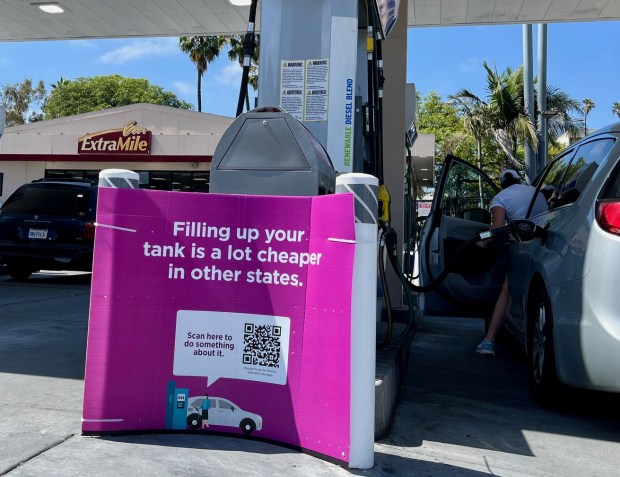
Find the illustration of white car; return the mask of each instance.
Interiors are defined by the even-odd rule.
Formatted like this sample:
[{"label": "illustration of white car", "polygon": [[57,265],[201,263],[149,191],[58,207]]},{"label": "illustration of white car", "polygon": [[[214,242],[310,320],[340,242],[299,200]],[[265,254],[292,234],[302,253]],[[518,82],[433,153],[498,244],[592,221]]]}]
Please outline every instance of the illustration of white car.
[{"label": "illustration of white car", "polygon": [[[218,426],[239,427],[246,435],[250,435],[256,430],[260,431],[262,428],[262,416],[245,411],[235,404],[226,399],[218,397],[208,397],[211,405],[208,414],[208,422],[209,426]],[[196,430],[202,428],[202,405],[206,396],[195,396],[189,398],[187,424],[191,429]]]}]

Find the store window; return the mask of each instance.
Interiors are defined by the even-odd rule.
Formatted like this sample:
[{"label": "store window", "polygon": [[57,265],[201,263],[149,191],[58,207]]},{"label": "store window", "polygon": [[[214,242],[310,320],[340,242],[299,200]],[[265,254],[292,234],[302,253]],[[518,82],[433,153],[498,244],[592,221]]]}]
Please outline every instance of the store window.
[{"label": "store window", "polygon": [[209,172],[193,172],[192,175],[191,190],[195,192],[209,192],[209,182],[210,176]]},{"label": "store window", "polygon": [[[167,190],[189,192],[209,192],[209,182],[210,176],[209,172],[167,171],[136,171],[139,175],[139,183],[141,188],[156,190]],[[93,182],[98,182],[99,170],[56,170],[48,169],[45,173],[45,178],[79,180],[87,180]]]},{"label": "store window", "polygon": [[191,173],[187,172],[172,172],[171,190],[176,191],[191,191]]},{"label": "store window", "polygon": [[82,180],[86,180],[92,182],[97,182],[98,178],[99,170],[46,170],[45,174],[45,178],[57,179]]},{"label": "store window", "polygon": [[152,190],[171,190],[171,181],[170,172],[162,171],[151,171],[149,174],[148,188]]}]

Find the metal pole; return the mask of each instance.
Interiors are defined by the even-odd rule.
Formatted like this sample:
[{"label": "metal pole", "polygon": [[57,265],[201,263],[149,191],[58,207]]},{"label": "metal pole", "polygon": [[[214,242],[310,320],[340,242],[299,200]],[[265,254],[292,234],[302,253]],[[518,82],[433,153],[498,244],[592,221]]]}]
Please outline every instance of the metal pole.
[{"label": "metal pole", "polygon": [[[524,74],[524,95],[525,109],[530,118],[534,118],[533,78],[532,37],[532,24],[525,24],[523,27],[523,52]],[[535,176],[536,169],[534,152],[530,141],[526,140],[524,147],[526,168],[526,179],[528,183],[531,183]]]},{"label": "metal pole", "polygon": [[542,114],[546,110],[547,76],[547,24],[538,24],[538,81],[537,85],[538,91],[538,99],[537,97],[539,115],[538,120],[538,131],[539,137],[538,156],[536,174],[542,170],[546,164],[548,159],[548,139],[547,118]]},{"label": "metal pole", "polygon": [[0,138],[1,138],[4,131],[6,120],[6,111],[4,106],[0,104]]}]

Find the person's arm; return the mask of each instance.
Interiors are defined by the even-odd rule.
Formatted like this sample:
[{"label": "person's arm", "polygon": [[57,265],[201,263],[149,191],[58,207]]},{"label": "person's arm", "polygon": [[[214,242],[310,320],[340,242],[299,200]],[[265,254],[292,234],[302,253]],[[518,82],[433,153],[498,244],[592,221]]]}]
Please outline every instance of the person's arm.
[{"label": "person's arm", "polygon": [[492,222],[491,223],[490,229],[492,229],[504,226],[506,223],[506,212],[504,208],[499,206],[491,207]]},{"label": "person's arm", "polygon": [[[490,229],[493,229],[504,226],[506,221],[506,212],[504,208],[500,206],[495,206],[490,209],[492,218]],[[478,246],[486,247],[489,242],[494,239],[490,238],[489,238],[476,242]]]}]

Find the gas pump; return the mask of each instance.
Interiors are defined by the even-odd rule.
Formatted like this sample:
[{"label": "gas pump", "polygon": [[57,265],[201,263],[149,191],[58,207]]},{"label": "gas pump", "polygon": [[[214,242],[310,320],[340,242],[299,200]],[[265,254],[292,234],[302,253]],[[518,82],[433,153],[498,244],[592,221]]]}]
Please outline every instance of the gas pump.
[{"label": "gas pump", "polygon": [[399,0],[320,0],[309,2],[302,0],[262,0],[261,5],[261,33],[260,50],[261,72],[259,79],[259,106],[279,105],[306,126],[325,148],[338,173],[362,172],[374,175],[382,182],[382,149],[381,118],[383,77],[381,58],[381,42],[391,31],[397,19]]},{"label": "gas pump", "polygon": [[[348,177],[339,184],[345,188],[370,190],[373,200],[367,224],[356,215],[357,250],[371,249],[370,254],[361,254],[370,259],[367,276],[371,281],[377,277],[377,188],[381,191],[381,225],[387,227],[390,221],[390,199],[383,178],[382,90],[384,81],[381,57],[381,41],[386,38],[396,22],[400,0],[261,0],[261,24],[259,94],[259,108],[238,116],[219,142],[211,164],[210,192],[220,193],[287,195],[319,195],[334,192],[336,174],[363,173],[361,177]],[[352,399],[350,463],[352,467],[367,468],[373,466],[375,371],[375,317],[373,309],[371,327],[351,325],[354,330],[372,328],[372,340],[352,353],[351,361],[359,364],[358,352],[370,356],[368,371],[352,377],[351,391]],[[253,0],[244,49],[250,57],[256,4]],[[368,236],[357,232],[360,225],[368,225],[372,230]],[[366,184],[369,173],[378,184]],[[368,297],[373,295],[376,283],[372,284]],[[244,62],[244,78],[248,68]]]},{"label": "gas pump", "polygon": [[177,388],[174,381],[170,381],[168,384],[167,403],[166,414],[166,427],[170,429],[176,429],[183,430],[187,429],[187,424],[189,389],[185,388]]},{"label": "gas pump", "polygon": [[217,193],[229,193],[265,195],[314,196],[334,193],[336,173],[328,154],[321,144],[304,125],[290,114],[277,107],[261,107],[238,116],[225,132],[218,144],[211,163],[210,191]]}]

